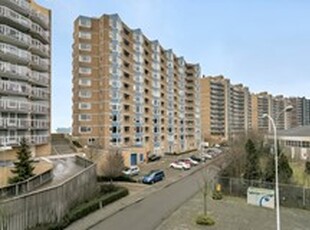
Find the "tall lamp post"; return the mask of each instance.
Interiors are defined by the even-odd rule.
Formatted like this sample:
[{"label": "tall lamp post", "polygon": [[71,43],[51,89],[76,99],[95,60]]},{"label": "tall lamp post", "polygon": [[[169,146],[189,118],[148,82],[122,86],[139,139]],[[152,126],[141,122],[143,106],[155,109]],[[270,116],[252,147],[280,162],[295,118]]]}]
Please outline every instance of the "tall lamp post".
[{"label": "tall lamp post", "polygon": [[[275,184],[276,202],[276,222],[277,230],[279,230],[281,229],[280,220],[280,212],[279,193],[279,187],[278,168],[278,159],[277,140],[277,129],[274,120],[271,116],[267,114],[263,114],[263,118],[268,118],[270,121],[272,125],[274,134],[274,147],[275,173]],[[280,116],[281,114],[291,111],[293,108],[294,107],[290,105],[286,107],[278,114],[276,121]]]}]

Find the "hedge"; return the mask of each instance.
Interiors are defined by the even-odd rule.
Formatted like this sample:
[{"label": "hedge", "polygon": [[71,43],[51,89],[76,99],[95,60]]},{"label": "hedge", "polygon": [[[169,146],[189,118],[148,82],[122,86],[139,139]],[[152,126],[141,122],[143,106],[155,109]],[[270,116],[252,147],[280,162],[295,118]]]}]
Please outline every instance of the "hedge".
[{"label": "hedge", "polygon": [[[79,205],[72,209],[65,215],[60,223],[56,224],[57,223],[51,224],[41,225],[37,227],[30,229],[35,230],[47,229],[50,230],[58,230],[63,229],[68,226],[75,221],[99,209],[123,197],[128,195],[129,194],[128,189],[127,189],[123,187],[115,187],[118,189],[114,191],[109,193],[106,193],[87,202],[85,202]],[[101,190],[107,190],[102,188],[101,188]]]}]

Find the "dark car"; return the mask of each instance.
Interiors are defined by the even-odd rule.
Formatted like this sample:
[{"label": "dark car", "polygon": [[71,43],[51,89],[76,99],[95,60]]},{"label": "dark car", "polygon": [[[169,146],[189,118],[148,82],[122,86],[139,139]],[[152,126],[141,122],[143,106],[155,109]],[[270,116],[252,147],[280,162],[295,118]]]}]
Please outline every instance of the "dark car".
[{"label": "dark car", "polygon": [[203,159],[197,156],[193,155],[189,157],[191,158],[191,159],[198,162],[201,162]]},{"label": "dark car", "polygon": [[143,183],[148,184],[152,184],[162,180],[165,178],[165,175],[163,170],[153,170],[148,173],[148,174],[143,177],[142,182]]},{"label": "dark car", "polygon": [[151,162],[156,161],[161,159],[161,156],[153,154],[152,154],[148,156],[148,161]]}]

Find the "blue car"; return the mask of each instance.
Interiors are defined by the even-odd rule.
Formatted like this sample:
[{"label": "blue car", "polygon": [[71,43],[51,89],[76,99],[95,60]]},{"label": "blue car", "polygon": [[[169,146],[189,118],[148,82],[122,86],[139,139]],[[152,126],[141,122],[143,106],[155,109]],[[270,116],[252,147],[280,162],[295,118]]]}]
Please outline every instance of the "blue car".
[{"label": "blue car", "polygon": [[151,184],[155,183],[164,179],[165,175],[163,170],[153,170],[148,173],[148,174],[143,177],[142,182],[146,184]]}]

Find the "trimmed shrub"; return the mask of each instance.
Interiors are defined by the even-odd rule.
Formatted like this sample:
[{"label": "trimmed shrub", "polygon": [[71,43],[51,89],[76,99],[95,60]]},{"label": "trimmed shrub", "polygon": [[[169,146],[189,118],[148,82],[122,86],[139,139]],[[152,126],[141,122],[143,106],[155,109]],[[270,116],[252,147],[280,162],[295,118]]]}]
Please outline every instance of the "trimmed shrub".
[{"label": "trimmed shrub", "polygon": [[218,191],[214,191],[212,195],[212,199],[215,200],[221,200],[223,197],[222,193]]},{"label": "trimmed shrub", "polygon": [[78,141],[74,140],[73,139],[72,144],[78,148],[82,148],[83,147]]},{"label": "trimmed shrub", "polygon": [[203,225],[208,225],[208,226],[216,224],[215,223],[215,222],[210,216],[206,215],[202,215],[204,214],[200,215],[196,218],[196,224]]},{"label": "trimmed shrub", "polygon": [[121,176],[112,178],[103,176],[97,176],[97,181],[100,182],[106,182],[117,181],[128,182],[135,183],[138,181],[128,176],[123,176],[123,175]]}]

